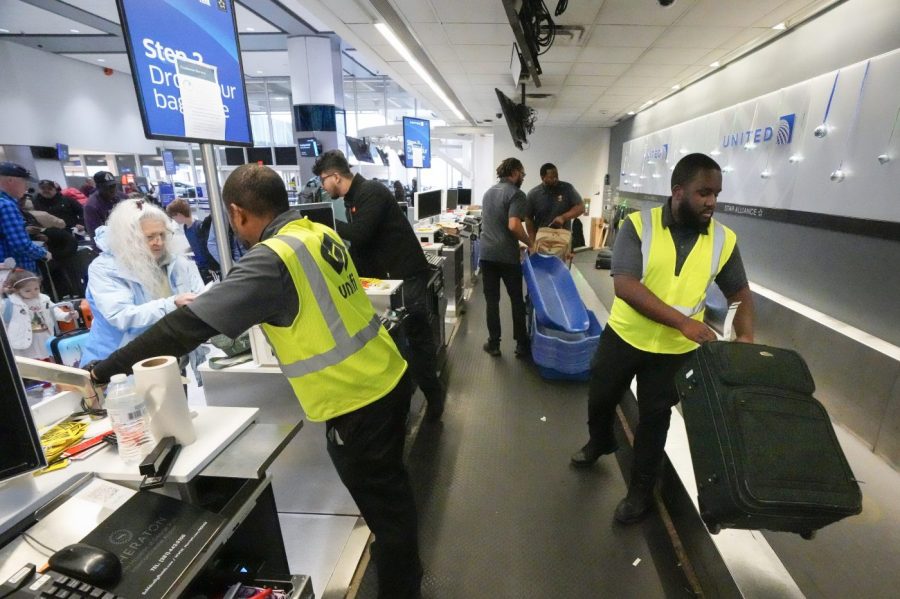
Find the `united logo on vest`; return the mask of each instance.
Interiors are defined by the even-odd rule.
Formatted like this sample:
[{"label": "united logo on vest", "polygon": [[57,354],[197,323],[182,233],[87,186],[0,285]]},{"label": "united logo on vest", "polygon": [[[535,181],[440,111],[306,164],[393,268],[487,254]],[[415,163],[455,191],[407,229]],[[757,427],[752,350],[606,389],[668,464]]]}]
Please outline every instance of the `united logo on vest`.
[{"label": "united logo on vest", "polygon": [[273,237],[262,242],[276,253],[287,267],[300,299],[300,312],[291,326],[281,327],[266,324],[262,327],[278,358],[282,371],[288,379],[310,421],[322,421],[354,411],[379,399],[391,391],[403,376],[407,366],[358,282],[359,277],[344,245],[331,229],[305,219],[289,222]]}]

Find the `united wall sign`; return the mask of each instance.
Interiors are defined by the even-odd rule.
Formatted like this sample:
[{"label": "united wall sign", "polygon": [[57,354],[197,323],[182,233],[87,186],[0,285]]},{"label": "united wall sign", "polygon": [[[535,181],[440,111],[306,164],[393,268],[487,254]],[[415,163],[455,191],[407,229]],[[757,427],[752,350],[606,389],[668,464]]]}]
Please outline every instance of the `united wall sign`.
[{"label": "united wall sign", "polygon": [[722,143],[722,148],[741,146],[745,147],[758,145],[764,143],[770,143],[774,138],[776,145],[786,145],[792,142],[795,119],[795,112],[779,117],[778,123],[762,127],[729,133],[723,136]]}]

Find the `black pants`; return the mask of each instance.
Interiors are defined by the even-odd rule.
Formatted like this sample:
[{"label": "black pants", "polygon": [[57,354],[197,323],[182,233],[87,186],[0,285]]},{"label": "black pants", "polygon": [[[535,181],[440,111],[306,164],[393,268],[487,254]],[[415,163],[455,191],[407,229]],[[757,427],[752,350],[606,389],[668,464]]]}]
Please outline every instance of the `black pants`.
[{"label": "black pants", "polygon": [[520,263],[512,264],[481,260],[480,264],[486,305],[487,325],[490,344],[498,346],[501,338],[501,324],[499,311],[500,293],[500,281],[502,280],[509,296],[512,308],[513,330],[514,338],[518,343],[527,342],[527,333],[525,321],[525,307],[523,291],[522,269]]},{"label": "black pants", "polygon": [[378,549],[373,556],[377,567],[380,599],[419,598],[422,570],[419,559],[417,514],[412,491],[403,461],[405,424],[410,405],[411,387],[408,374],[404,376],[395,388],[385,397],[353,412],[326,421],[327,448],[333,463],[343,483],[351,494],[378,543]]},{"label": "black pants", "polygon": [[598,348],[592,360],[588,403],[590,442],[598,448],[608,447],[614,444],[613,428],[616,416],[615,409],[628,389],[633,378],[637,376],[637,393],[639,413],[639,421],[634,438],[634,461],[632,471],[632,481],[637,476],[655,476],[663,455],[671,414],[671,408],[679,401],[674,384],[674,376],[691,354],[659,354],[647,352],[635,348],[618,336],[611,327],[606,327],[602,333]]},{"label": "black pants", "polygon": [[409,347],[404,356],[409,361],[411,376],[428,400],[440,401],[441,395],[441,385],[437,376],[437,348],[428,314],[426,298],[428,280],[430,276],[429,271],[418,276],[404,280],[402,291],[403,291],[404,305],[408,313],[404,329]]}]

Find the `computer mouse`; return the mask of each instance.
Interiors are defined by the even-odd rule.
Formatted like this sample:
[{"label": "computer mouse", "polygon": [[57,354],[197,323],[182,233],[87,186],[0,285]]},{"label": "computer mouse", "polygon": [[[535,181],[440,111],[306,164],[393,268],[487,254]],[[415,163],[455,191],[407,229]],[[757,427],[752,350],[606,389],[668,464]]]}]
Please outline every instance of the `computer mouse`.
[{"label": "computer mouse", "polygon": [[117,583],[122,573],[121,563],[116,555],[106,550],[82,543],[75,543],[62,548],[49,558],[49,564],[51,569],[87,583],[98,585]]}]

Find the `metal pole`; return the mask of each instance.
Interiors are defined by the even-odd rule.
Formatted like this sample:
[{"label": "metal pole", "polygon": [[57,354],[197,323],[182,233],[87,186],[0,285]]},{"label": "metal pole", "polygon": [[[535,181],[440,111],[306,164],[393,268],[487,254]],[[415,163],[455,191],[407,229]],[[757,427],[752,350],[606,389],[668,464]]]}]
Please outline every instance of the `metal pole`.
[{"label": "metal pole", "polygon": [[216,241],[220,256],[219,261],[223,277],[232,269],[232,256],[229,233],[229,229],[226,223],[226,216],[224,212],[224,205],[220,193],[213,146],[207,143],[200,143],[204,173],[206,178],[212,224],[216,234]]}]

